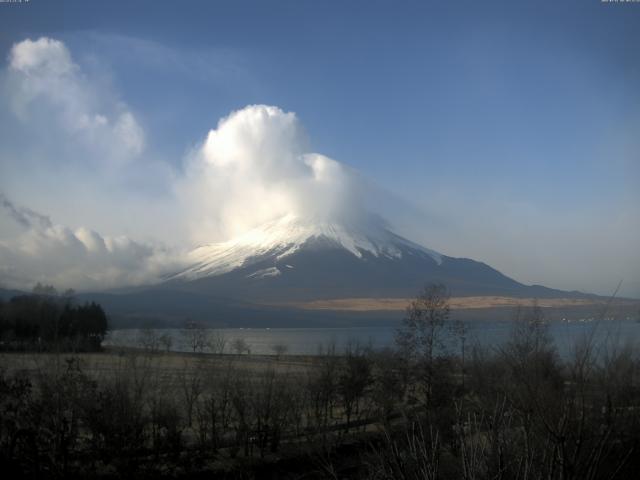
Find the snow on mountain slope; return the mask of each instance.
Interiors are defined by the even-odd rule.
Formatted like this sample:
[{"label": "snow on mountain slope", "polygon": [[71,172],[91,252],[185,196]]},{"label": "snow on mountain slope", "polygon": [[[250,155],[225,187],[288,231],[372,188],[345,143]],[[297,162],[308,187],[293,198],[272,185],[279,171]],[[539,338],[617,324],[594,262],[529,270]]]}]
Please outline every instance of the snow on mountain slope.
[{"label": "snow on mountain slope", "polygon": [[427,283],[444,283],[454,296],[495,295],[525,297],[551,298],[568,295],[567,293],[538,286],[527,286],[505,275],[488,265],[468,258],[455,258],[440,254],[402,238],[387,229],[379,222],[328,222],[289,215],[256,228],[230,241],[200,246],[190,253],[188,266],[178,273],[164,279],[163,288],[262,304],[273,304],[282,302],[353,298],[408,298],[414,295]]},{"label": "snow on mountain slope", "polygon": [[[333,246],[342,248],[357,258],[361,258],[367,253],[377,257],[400,260],[407,249],[417,251],[428,255],[438,264],[442,264],[442,255],[396,235],[380,225],[370,224],[366,226],[337,223],[317,222],[301,219],[291,215],[282,218],[263,225],[227,242],[200,246],[189,254],[189,267],[170,278],[189,281],[207,277],[220,275],[248,265],[253,261],[269,256],[281,260],[295,253],[311,240],[322,240]],[[276,268],[271,268],[264,271],[257,271],[250,275],[261,278],[280,275],[281,271]]]}]

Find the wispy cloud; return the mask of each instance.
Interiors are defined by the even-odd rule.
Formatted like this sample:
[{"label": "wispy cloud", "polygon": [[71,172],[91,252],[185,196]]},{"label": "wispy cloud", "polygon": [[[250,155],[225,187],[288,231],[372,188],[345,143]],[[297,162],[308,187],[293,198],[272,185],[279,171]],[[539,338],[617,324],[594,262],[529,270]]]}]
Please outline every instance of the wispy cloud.
[{"label": "wispy cloud", "polygon": [[12,202],[0,191],[0,206],[9,214],[12,219],[24,228],[30,228],[34,227],[47,228],[51,227],[52,223],[49,217],[22,206],[17,206]]},{"label": "wispy cloud", "polygon": [[114,163],[125,162],[140,155],[145,148],[145,134],[135,116],[126,104],[116,98],[106,96],[94,86],[81,69],[73,60],[65,44],[57,40],[44,37],[35,40],[27,39],[13,45],[9,55],[8,76],[9,88],[12,95],[11,103],[19,119],[31,128],[34,133],[38,129],[60,129],[71,138],[67,140],[78,142],[94,153],[91,159]]},{"label": "wispy cloud", "polygon": [[185,50],[177,48],[148,39],[113,33],[95,32],[83,32],[83,40],[90,42],[99,50],[108,54],[114,62],[119,62],[139,69],[146,68],[160,72],[166,72],[181,78],[190,78],[209,83],[230,81],[248,83],[253,82],[244,58],[237,49],[218,47],[214,48]]}]

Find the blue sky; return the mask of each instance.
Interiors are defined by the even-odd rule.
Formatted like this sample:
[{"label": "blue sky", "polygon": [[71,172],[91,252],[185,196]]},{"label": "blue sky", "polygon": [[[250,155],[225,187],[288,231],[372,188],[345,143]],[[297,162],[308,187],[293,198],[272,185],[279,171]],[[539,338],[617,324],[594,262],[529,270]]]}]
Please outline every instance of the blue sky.
[{"label": "blue sky", "polygon": [[[178,176],[184,161],[222,117],[249,104],[270,104],[295,113],[308,134],[311,148],[355,169],[405,202],[403,208],[418,214],[409,220],[400,212],[395,223],[402,232],[446,254],[477,258],[524,282],[607,293],[623,278],[623,293],[640,297],[640,70],[640,4],[607,4],[596,0],[515,2],[267,1],[245,2],[61,2],[32,0],[25,4],[0,4],[0,49],[5,59],[16,42],[44,37],[63,41],[86,80],[115,101],[123,101],[145,131],[146,154]],[[37,143],[28,127],[14,119],[3,102],[0,160],[4,176],[0,188],[13,200],[70,225],[87,224],[88,213],[69,214],[68,202],[57,204],[28,182],[38,174],[14,163],[26,147]],[[164,183],[142,173],[127,177],[125,189],[146,192],[148,203],[164,201]],[[100,221],[90,228],[118,230],[117,221]],[[114,233],[142,236],[129,225]],[[69,160],[62,153],[53,163]]]}]

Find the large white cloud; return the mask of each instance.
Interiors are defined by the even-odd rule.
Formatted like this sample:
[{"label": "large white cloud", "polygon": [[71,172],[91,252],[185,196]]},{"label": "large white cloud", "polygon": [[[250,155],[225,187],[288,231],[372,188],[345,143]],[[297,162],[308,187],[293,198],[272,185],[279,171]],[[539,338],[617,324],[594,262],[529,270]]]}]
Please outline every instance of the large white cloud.
[{"label": "large white cloud", "polygon": [[19,117],[35,134],[40,129],[61,129],[69,137],[67,141],[89,149],[92,154],[85,157],[85,161],[103,161],[117,164],[131,160],[143,152],[145,145],[144,131],[127,105],[113,96],[107,96],[91,81],[74,61],[67,47],[60,41],[44,37],[36,40],[27,39],[14,45],[9,53],[8,78],[12,107]]},{"label": "large white cloud", "polygon": [[[109,64],[92,55],[77,55],[58,39],[40,38],[15,43],[6,55],[6,63],[0,72],[0,122],[4,127],[0,132],[0,190],[15,202],[46,213],[62,225],[84,225],[97,231],[149,240],[160,237],[167,240],[166,232],[180,232],[171,185],[177,169],[159,151],[148,148],[146,136],[139,120],[140,115],[121,99]],[[3,229],[15,229],[13,225],[1,225]],[[177,234],[170,241],[176,244]]]},{"label": "large white cloud", "polygon": [[192,221],[192,235],[196,241],[209,241],[213,238],[233,236],[261,223],[287,214],[327,221],[353,221],[364,214],[363,204],[368,191],[364,181],[353,171],[344,165],[323,155],[309,152],[307,136],[296,115],[273,106],[253,105],[239,110],[220,120],[217,128],[210,131],[205,140],[193,153],[187,161],[184,177],[177,184],[177,191]]}]

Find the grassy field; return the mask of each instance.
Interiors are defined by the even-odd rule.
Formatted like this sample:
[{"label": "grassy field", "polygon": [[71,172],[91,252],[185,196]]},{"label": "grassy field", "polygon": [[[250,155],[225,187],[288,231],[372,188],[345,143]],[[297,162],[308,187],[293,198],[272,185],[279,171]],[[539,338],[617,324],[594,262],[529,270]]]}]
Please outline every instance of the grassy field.
[{"label": "grassy field", "polygon": [[231,354],[219,355],[203,353],[191,353],[171,352],[149,353],[142,349],[111,347],[102,352],[86,353],[39,353],[29,352],[25,353],[7,352],[0,353],[0,366],[7,374],[20,373],[33,377],[58,372],[63,372],[71,368],[79,368],[92,379],[99,380],[110,379],[123,374],[142,374],[146,380],[158,379],[162,380],[163,388],[170,388],[165,393],[179,393],[181,379],[196,372],[205,376],[231,369],[239,375],[248,376],[259,376],[267,371],[272,370],[280,374],[296,376],[303,376],[314,368],[313,356],[283,356],[279,358],[274,355],[235,355]]},{"label": "grassy field", "polygon": [[[94,353],[0,353],[0,391],[10,392],[10,396],[0,400],[0,407],[19,422],[33,418],[29,428],[37,433],[36,452],[51,434],[56,438],[52,459],[37,463],[37,468],[60,468],[64,473],[72,471],[95,477],[112,474],[127,475],[134,471],[158,473],[167,470],[174,477],[189,476],[195,472],[233,472],[229,478],[245,478],[241,472],[270,468],[305,471],[309,466],[301,462],[309,449],[338,447],[346,432],[364,434],[372,429],[374,410],[370,399],[358,398],[356,409],[347,415],[338,398],[337,384],[344,357],[331,355],[324,358],[305,356],[191,354],[170,352],[152,353],[143,350],[118,348]],[[31,451],[26,446],[23,454],[15,453],[20,472],[33,468],[26,460]],[[290,458],[296,466],[281,466],[282,458]],[[45,412],[46,421],[42,422],[31,412]],[[14,413],[14,404],[22,404],[27,411]],[[12,439],[12,429],[3,432],[0,421],[0,433]],[[25,390],[20,387],[25,380],[31,386]],[[75,438],[71,444],[64,438]]]},{"label": "grassy field", "polygon": [[[301,356],[225,355],[151,352],[119,348],[97,353],[0,353],[0,448],[9,478],[151,478],[326,479],[347,478],[375,480],[441,478],[445,480],[463,478],[519,478],[522,465],[536,473],[536,478],[582,479],[587,478],[637,478],[640,461],[631,454],[637,451],[640,428],[638,401],[640,369],[637,352],[623,348],[606,352],[604,358],[594,351],[583,350],[575,359],[564,361],[557,356],[543,324],[524,323],[501,351],[472,351],[464,358],[423,354],[409,359],[398,352],[357,350],[345,355]],[[558,465],[569,465],[576,475],[563,477],[556,476]],[[425,478],[423,469],[430,469],[435,476]]]},{"label": "grassy field", "polygon": [[[602,298],[588,299],[564,298],[540,299],[497,296],[473,296],[469,297],[452,297],[449,302],[451,310],[464,309],[484,309],[525,306],[529,306],[536,302],[542,308],[579,307],[593,306],[597,307],[606,305],[607,300]],[[289,304],[289,306],[310,310],[363,311],[404,311],[413,299],[407,298],[346,298],[344,299],[337,299],[319,300]],[[613,302],[612,307],[620,306],[640,308],[640,301],[634,300],[617,299]]]}]

